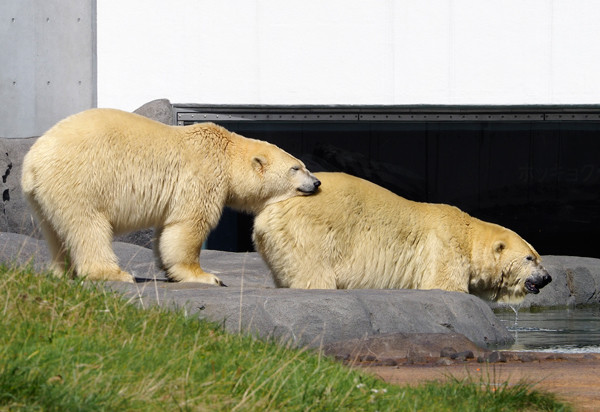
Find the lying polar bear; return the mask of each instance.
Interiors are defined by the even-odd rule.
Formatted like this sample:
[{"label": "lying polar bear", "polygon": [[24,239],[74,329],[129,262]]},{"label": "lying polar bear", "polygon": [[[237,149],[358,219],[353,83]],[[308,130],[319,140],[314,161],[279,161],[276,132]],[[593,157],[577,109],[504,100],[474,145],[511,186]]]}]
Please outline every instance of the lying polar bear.
[{"label": "lying polar bear", "polygon": [[541,264],[541,258],[532,246],[511,230],[472,217],[453,206],[410,201],[368,181],[342,173],[316,173],[317,178],[324,184],[314,196],[292,198],[266,206],[256,217],[253,234],[254,244],[272,271],[276,284],[281,287],[321,289],[392,288],[438,289],[470,293],[491,301],[518,302],[528,293],[538,294],[539,290],[551,281],[551,277]]}]

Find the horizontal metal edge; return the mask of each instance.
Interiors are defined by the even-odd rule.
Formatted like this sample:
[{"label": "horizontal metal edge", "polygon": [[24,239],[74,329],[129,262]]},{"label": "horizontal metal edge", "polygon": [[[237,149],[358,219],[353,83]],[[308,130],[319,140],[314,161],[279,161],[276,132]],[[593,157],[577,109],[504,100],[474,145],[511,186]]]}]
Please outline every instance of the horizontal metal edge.
[{"label": "horizontal metal edge", "polygon": [[441,121],[528,121],[535,120],[539,121],[545,119],[544,114],[459,114],[414,114],[366,114],[360,115],[360,120],[365,121],[426,121],[430,122]]},{"label": "horizontal metal edge", "polygon": [[358,121],[360,115],[356,114],[329,114],[325,113],[319,114],[312,114],[300,113],[296,114],[282,113],[263,114],[249,113],[194,113],[186,112],[184,113],[177,113],[177,120],[186,122],[195,121],[284,121]]},{"label": "horizontal metal edge", "polygon": [[230,111],[225,108],[221,111],[211,108],[205,111],[195,111],[189,108],[181,109],[174,106],[174,112],[178,125],[199,122],[238,122],[253,121],[286,122],[438,122],[504,122],[551,121],[555,122],[572,121],[600,121],[600,111],[580,112],[541,112],[537,111],[527,112],[485,112],[467,112],[463,111],[451,112],[441,112],[395,111],[388,110],[377,112],[369,112],[365,110],[333,110],[329,112],[325,110],[309,111],[298,108],[296,110],[286,109],[279,112],[274,110],[244,112],[240,110],[234,110]]},{"label": "horizontal metal edge", "polygon": [[545,117],[547,121],[600,121],[600,114],[594,113],[553,113],[551,114],[546,114]]}]

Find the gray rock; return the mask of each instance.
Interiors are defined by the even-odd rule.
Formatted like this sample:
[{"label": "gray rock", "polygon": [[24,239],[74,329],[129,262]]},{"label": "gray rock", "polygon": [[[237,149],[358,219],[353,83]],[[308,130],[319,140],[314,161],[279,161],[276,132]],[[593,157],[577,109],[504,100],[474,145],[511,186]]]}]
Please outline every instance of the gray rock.
[{"label": "gray rock", "polygon": [[186,284],[166,284],[159,282],[131,285],[115,282],[110,286],[145,305],[161,303],[182,307],[188,315],[193,315],[222,324],[229,332],[243,332],[290,342],[295,346],[317,347],[340,340],[356,339],[384,333],[461,333],[479,346],[506,345],[513,341],[512,335],[503,327],[483,301],[473,296],[459,293],[438,291],[402,290],[309,290],[228,287],[224,288]]},{"label": "gray rock", "polygon": [[30,265],[37,271],[43,271],[47,269],[49,257],[49,253],[47,248],[45,242],[25,235],[0,232],[0,262],[10,267],[18,267]]},{"label": "gray rock", "polygon": [[477,346],[463,335],[458,333],[393,333],[387,334],[374,335],[364,338],[359,338],[343,341],[337,341],[323,346],[324,354],[351,361],[357,359],[363,359],[370,354],[380,361],[387,359],[406,359],[447,357],[456,356],[457,352],[454,347],[460,348],[463,353],[476,353],[481,355],[485,353],[483,349]]},{"label": "gray rock", "polygon": [[21,186],[20,182],[21,178],[23,158],[31,146],[38,139],[33,137],[14,139],[0,138],[0,173],[2,176],[0,183],[0,191],[2,195],[2,203],[0,207],[0,231],[5,232],[20,233],[40,238],[41,234],[39,231],[26,202],[22,194]]},{"label": "gray rock", "polygon": [[174,125],[173,110],[172,105],[168,99],[158,99],[147,103],[143,105],[133,112],[158,121],[168,125]]},{"label": "gray rock", "polygon": [[[204,269],[218,275],[228,285],[234,288],[274,288],[275,285],[266,265],[257,253],[237,253],[206,250],[202,250],[201,255],[201,262]],[[142,285],[147,282],[156,280],[160,281],[162,289],[168,290],[181,288],[187,285],[192,288],[203,287],[211,287],[199,284],[181,284],[168,282],[165,273],[156,266],[153,251],[136,245],[119,242],[113,242],[113,248],[119,259],[119,263],[123,269],[133,274],[136,278],[137,283]],[[34,269],[40,271],[47,270],[50,257],[45,241],[23,235],[11,233],[0,233],[0,262],[16,266],[31,264]]]},{"label": "gray rock", "polygon": [[474,355],[473,351],[469,350],[465,351],[463,351],[455,354],[450,357],[453,360],[465,361],[469,359],[473,359]]},{"label": "gray rock", "polygon": [[535,356],[531,354],[523,353],[524,354],[519,354],[519,360],[524,363],[528,363],[532,362],[536,360],[536,358]]},{"label": "gray rock", "polygon": [[507,358],[506,353],[502,352],[494,351],[483,357],[483,362],[495,363],[499,362],[503,363],[507,362]]},{"label": "gray rock", "polygon": [[[300,290],[275,288],[267,267],[257,253],[236,253],[204,250],[200,255],[203,268],[217,274],[230,287],[220,287],[202,284],[166,282],[164,273],[157,269],[151,250],[134,245],[115,242],[113,246],[123,268],[135,274],[137,282],[133,284],[118,282],[106,282],[106,286],[123,294],[126,298],[143,306],[156,305],[182,309],[190,316],[195,316],[222,324],[229,332],[241,332],[284,340],[298,346],[321,347],[332,342],[390,334],[416,334],[423,333],[453,335],[461,334],[479,346],[507,345],[513,342],[513,337],[493,314],[488,305],[474,296],[455,292],[412,290]],[[27,236],[0,232],[0,259],[11,264],[21,265],[30,262],[38,271],[46,267],[48,255],[44,242]]]},{"label": "gray rock", "polygon": [[445,346],[440,352],[440,357],[444,357],[449,358],[452,356],[456,355],[457,351],[453,347],[447,346]]}]

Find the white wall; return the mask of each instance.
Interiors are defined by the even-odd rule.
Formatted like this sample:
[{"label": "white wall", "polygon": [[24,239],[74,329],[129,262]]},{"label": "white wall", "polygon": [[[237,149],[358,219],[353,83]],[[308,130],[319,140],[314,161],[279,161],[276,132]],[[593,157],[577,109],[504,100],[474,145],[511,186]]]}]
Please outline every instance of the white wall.
[{"label": "white wall", "polygon": [[252,0],[213,1],[209,0],[99,0],[97,4],[98,38],[98,105],[133,110],[149,100],[165,97],[176,103],[239,104],[548,104],[600,104],[600,1],[592,0]]},{"label": "white wall", "polygon": [[95,0],[0,0],[0,137],[22,137],[39,136],[59,120],[75,112],[96,106],[96,56],[94,23],[95,19]]}]

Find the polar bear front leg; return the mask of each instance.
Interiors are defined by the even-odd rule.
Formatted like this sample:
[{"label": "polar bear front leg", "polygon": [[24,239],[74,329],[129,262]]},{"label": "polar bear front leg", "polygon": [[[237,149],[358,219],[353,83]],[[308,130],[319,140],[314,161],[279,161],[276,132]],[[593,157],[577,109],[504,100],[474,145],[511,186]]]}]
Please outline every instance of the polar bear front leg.
[{"label": "polar bear front leg", "polygon": [[160,230],[160,234],[158,239],[159,259],[167,273],[169,280],[177,282],[196,282],[224,286],[223,282],[216,276],[203,270],[199,263],[199,257],[202,244],[207,234],[200,230],[189,222],[179,222],[181,223],[169,224]]}]

